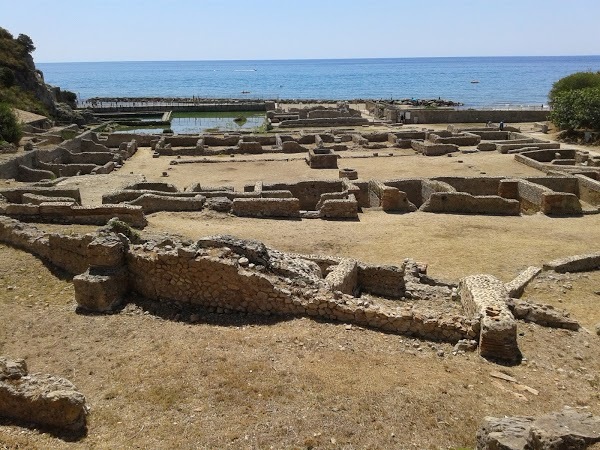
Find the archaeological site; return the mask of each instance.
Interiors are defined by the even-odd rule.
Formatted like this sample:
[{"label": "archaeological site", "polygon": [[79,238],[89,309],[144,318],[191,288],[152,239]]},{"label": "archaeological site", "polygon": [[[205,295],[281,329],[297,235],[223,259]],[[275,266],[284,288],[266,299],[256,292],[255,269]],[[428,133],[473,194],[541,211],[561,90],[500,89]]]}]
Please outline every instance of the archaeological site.
[{"label": "archaeological site", "polygon": [[[26,124],[20,145],[3,148],[0,158],[0,298],[3,315],[0,343],[0,448],[129,448],[187,448],[182,441],[193,436],[198,448],[387,448],[581,449],[600,444],[600,152],[597,147],[560,143],[548,125],[546,111],[482,111],[419,107],[376,101],[301,104],[270,101],[220,105],[224,111],[251,111],[264,117],[262,128],[173,133],[177,114],[200,106],[141,106],[125,101],[92,107],[96,122],[83,126],[38,122]],[[148,118],[169,128],[156,130],[139,125]]]}]

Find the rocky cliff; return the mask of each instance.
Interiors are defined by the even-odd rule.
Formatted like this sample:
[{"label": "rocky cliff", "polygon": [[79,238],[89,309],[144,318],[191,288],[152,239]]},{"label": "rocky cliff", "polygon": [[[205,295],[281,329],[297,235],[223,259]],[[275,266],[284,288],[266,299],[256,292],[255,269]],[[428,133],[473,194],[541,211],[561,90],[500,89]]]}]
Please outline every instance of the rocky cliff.
[{"label": "rocky cliff", "polygon": [[16,38],[8,31],[0,27],[0,102],[5,102],[16,108],[47,115],[61,122],[73,122],[81,124],[85,121],[81,114],[74,111],[76,98],[74,93],[46,84],[42,72],[36,68],[31,53],[36,49],[28,35],[21,34]]}]

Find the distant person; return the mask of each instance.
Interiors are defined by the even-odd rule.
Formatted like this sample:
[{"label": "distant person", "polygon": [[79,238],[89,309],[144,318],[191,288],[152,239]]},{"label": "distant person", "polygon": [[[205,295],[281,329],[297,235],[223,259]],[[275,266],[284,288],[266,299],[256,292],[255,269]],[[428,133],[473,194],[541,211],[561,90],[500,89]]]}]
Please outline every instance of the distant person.
[{"label": "distant person", "polygon": [[499,124],[499,130],[502,131],[504,130],[504,123],[502,120]]}]

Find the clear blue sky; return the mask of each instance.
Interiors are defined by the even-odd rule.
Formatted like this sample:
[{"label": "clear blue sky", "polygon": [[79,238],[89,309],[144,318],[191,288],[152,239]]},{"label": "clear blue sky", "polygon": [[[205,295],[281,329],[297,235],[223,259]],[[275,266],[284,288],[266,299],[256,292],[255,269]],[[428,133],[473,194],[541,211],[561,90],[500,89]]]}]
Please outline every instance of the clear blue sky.
[{"label": "clear blue sky", "polygon": [[600,55],[600,0],[360,0],[70,0],[0,0],[0,25],[15,35],[28,33],[37,47],[34,57],[37,62],[147,60],[278,59],[382,57],[545,55]]}]

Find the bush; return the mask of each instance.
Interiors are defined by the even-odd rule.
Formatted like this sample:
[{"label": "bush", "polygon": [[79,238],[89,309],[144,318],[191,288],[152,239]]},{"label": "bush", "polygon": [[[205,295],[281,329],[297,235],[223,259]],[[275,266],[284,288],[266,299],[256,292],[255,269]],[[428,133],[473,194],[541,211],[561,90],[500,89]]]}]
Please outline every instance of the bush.
[{"label": "bush", "polygon": [[0,139],[16,145],[18,145],[22,135],[22,131],[21,126],[10,106],[4,103],[0,103]]},{"label": "bush", "polygon": [[600,88],[600,72],[590,72],[580,72],[572,74],[561,79],[554,83],[552,88],[548,96],[550,104],[553,105],[559,96],[564,93],[587,88]]},{"label": "bush", "polygon": [[15,76],[13,71],[7,67],[0,67],[0,86],[5,87],[12,87],[15,83]]},{"label": "bush", "polygon": [[600,131],[600,86],[593,88],[586,88],[571,90],[557,94],[553,102],[553,109],[550,116],[551,121],[558,127],[563,130],[589,129],[588,130]]}]

